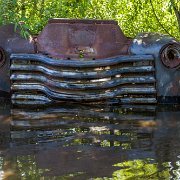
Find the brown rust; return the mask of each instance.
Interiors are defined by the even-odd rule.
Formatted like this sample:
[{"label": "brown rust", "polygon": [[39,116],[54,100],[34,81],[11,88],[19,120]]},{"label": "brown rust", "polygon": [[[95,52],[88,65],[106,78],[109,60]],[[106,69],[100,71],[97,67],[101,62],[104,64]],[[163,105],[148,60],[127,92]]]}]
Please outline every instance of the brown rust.
[{"label": "brown rust", "polygon": [[54,19],[50,21],[37,38],[37,48],[38,52],[42,53],[47,54],[51,57],[56,58],[73,59],[71,58],[82,59],[95,59],[106,58],[114,56],[123,55],[128,55],[128,49],[131,39],[127,38],[123,33],[118,25],[116,21],[98,20],[74,20],[58,19]]},{"label": "brown rust", "polygon": [[[10,92],[10,78],[11,80],[11,91],[13,93],[12,100],[24,99],[37,100],[38,102],[42,100],[46,103],[65,100],[80,101],[88,101],[118,99],[118,103],[157,103],[156,96],[162,98],[162,102],[165,102],[165,97],[179,97],[179,86],[180,44],[173,38],[168,36],[155,33],[141,33],[133,40],[125,36],[118,25],[117,21],[107,20],[88,20],[66,19],[51,19],[39,35],[33,38],[25,39],[21,36],[20,29],[15,30],[15,26],[12,24],[0,27],[0,91],[6,92]],[[9,67],[11,71],[11,78],[9,75]],[[104,77],[103,81],[105,83],[99,83]],[[28,84],[33,82],[35,85]],[[37,76],[33,76],[35,72]],[[95,83],[94,79],[98,79]],[[77,83],[69,83],[72,81]]]},{"label": "brown rust", "polygon": [[17,28],[16,32],[15,29],[15,25],[11,24],[7,25],[5,25],[0,27],[0,95],[1,97],[1,92],[4,97],[4,93],[9,93],[10,91],[10,77],[9,73],[10,65],[9,58],[9,54],[14,53],[35,53],[34,49],[34,45],[33,41],[21,37],[20,30]]},{"label": "brown rust", "polygon": [[6,52],[11,53],[35,53],[34,48],[34,42],[30,39],[25,39],[21,36],[20,31],[19,29],[15,30],[15,25],[13,24],[9,24],[0,27],[0,47],[2,47]]}]

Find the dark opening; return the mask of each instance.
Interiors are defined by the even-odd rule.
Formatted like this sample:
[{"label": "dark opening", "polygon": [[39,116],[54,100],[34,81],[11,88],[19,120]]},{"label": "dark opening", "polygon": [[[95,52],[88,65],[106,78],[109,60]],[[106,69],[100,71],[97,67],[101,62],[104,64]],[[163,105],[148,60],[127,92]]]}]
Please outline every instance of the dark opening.
[{"label": "dark opening", "polygon": [[5,60],[5,53],[3,49],[1,47],[0,50],[0,67],[4,64]]},{"label": "dark opening", "polygon": [[178,58],[178,56],[177,52],[173,50],[169,50],[167,53],[167,56],[170,61],[173,61],[174,59]]}]

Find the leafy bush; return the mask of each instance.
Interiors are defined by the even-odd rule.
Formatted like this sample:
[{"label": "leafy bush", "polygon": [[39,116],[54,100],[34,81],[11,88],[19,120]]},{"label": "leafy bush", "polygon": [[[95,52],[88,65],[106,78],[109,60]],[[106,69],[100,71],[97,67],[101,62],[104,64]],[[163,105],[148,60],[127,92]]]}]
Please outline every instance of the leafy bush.
[{"label": "leafy bush", "polygon": [[[122,29],[127,36],[133,37],[139,32],[159,32],[165,34],[169,34],[179,39],[180,37],[180,0],[67,0],[52,0],[54,1],[48,0],[0,0],[0,25],[5,24],[12,23],[16,23],[17,25],[21,25],[21,28],[24,28],[23,35],[27,35],[25,30],[28,29],[34,34],[38,34],[46,24],[49,18],[74,18],[97,19],[112,19],[117,20]],[[24,24],[22,23],[19,24],[19,22],[24,22]]]}]

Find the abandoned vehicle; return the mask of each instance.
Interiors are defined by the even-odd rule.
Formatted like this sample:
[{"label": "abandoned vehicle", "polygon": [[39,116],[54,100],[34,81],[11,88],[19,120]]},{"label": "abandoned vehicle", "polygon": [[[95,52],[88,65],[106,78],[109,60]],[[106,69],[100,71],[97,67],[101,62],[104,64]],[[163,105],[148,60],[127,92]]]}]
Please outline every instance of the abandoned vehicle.
[{"label": "abandoned vehicle", "polygon": [[180,43],[172,37],[156,33],[140,33],[134,39],[126,37],[121,30],[116,21],[110,20],[90,20],[50,19],[48,23],[39,35],[33,36],[28,39],[21,37],[19,30],[15,30],[14,24],[0,26],[0,95],[6,97],[10,96],[13,103],[21,104],[25,103],[34,104],[46,104],[66,101],[79,102],[102,102],[126,104],[173,103],[180,103]]}]

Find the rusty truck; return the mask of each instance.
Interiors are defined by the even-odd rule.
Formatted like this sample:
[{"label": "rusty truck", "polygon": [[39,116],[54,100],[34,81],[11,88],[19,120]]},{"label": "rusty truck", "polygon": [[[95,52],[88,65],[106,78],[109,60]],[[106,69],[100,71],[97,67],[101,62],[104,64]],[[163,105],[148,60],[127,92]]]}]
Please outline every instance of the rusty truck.
[{"label": "rusty truck", "polygon": [[94,103],[102,102],[105,103],[134,104],[180,103],[180,43],[175,38],[157,33],[140,33],[134,38],[126,37],[116,21],[112,20],[89,20],[67,19],[50,19],[45,27],[39,34],[28,39],[23,38],[13,24],[5,25],[0,27],[0,95],[4,97],[10,97],[12,102],[18,104],[47,104],[63,102]]}]

